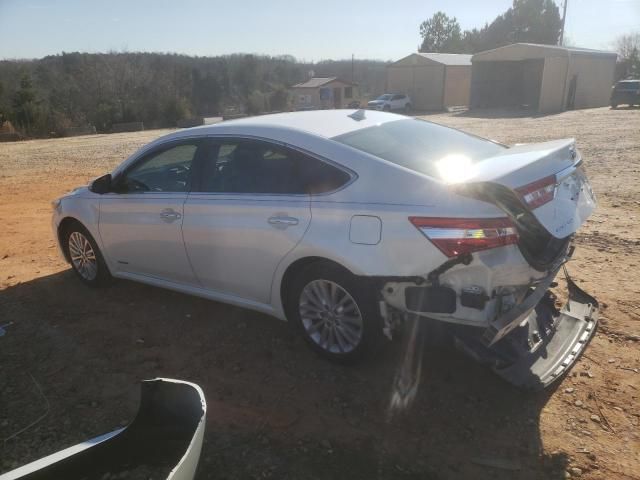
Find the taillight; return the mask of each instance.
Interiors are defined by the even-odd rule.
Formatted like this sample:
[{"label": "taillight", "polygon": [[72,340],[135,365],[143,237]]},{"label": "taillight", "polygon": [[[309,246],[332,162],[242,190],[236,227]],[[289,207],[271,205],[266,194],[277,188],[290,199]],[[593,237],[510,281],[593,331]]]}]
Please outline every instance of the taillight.
[{"label": "taillight", "polygon": [[422,217],[409,217],[410,222],[415,226],[438,248],[447,256],[450,257],[517,243],[518,235],[516,228],[508,218],[456,218]]},{"label": "taillight", "polygon": [[535,209],[553,200],[555,196],[556,186],[556,176],[552,175],[518,188],[516,190],[520,195],[523,200],[530,209]]}]

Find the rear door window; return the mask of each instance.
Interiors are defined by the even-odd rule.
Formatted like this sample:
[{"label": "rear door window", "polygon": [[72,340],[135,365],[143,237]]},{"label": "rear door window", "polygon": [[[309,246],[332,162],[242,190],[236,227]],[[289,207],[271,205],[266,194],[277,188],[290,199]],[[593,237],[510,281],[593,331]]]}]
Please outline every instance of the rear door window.
[{"label": "rear door window", "polygon": [[315,158],[289,148],[267,142],[239,139],[230,139],[226,140],[215,140],[208,154],[203,159],[202,177],[198,191],[212,193],[222,193],[296,195],[328,192],[336,189],[348,182],[352,176],[341,169]]},{"label": "rear door window", "polygon": [[616,86],[616,90],[635,90],[640,89],[640,81],[635,82],[631,81],[633,82],[619,82]]}]

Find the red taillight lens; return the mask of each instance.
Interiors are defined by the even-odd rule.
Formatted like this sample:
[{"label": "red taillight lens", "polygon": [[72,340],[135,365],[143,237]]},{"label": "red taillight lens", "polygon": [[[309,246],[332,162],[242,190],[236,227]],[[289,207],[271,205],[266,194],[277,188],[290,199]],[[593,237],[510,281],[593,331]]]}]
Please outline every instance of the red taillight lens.
[{"label": "red taillight lens", "polygon": [[518,188],[516,190],[520,195],[522,199],[530,209],[535,209],[553,200],[555,196],[556,184],[556,179],[555,175],[552,175]]},{"label": "red taillight lens", "polygon": [[517,243],[518,237],[516,228],[508,218],[486,218],[482,219],[466,218],[409,217],[410,222],[415,226],[437,247],[448,257],[452,257],[463,254]]}]

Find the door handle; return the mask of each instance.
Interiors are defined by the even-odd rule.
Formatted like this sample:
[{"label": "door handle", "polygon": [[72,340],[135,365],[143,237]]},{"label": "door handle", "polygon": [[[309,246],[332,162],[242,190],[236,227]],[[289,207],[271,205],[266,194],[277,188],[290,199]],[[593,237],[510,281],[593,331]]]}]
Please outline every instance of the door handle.
[{"label": "door handle", "polygon": [[182,215],[174,210],[170,208],[166,209],[165,209],[160,213],[160,217],[166,222],[169,223],[181,218]]},{"label": "door handle", "polygon": [[273,216],[268,219],[269,224],[277,227],[284,228],[291,226],[297,225],[300,221],[296,218],[287,216]]}]

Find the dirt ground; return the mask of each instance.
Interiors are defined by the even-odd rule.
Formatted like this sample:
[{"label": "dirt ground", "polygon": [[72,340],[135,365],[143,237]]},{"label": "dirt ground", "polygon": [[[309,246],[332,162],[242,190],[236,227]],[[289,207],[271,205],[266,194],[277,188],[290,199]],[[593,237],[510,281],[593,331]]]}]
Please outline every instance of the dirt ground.
[{"label": "dirt ground", "polygon": [[114,167],[136,148],[166,132],[153,131],[0,144],[0,326],[10,323],[0,341],[0,441],[0,473],[129,422],[136,413],[140,379],[165,376],[190,380],[202,385],[208,402],[208,421],[198,478],[236,479],[377,478],[440,479],[474,478],[523,479],[557,478],[640,479],[640,282],[637,275],[640,265],[640,110],[601,108],[536,117],[494,112],[431,115],[426,118],[508,143],[576,137],[600,204],[598,210],[578,234],[576,253],[568,268],[581,287],[601,301],[601,322],[596,336],[570,374],[550,390],[536,394],[519,391],[454,351],[433,349],[426,351],[419,393],[411,408],[392,417],[388,411],[393,376],[403,355],[403,342],[397,341],[369,363],[343,368],[318,359],[285,324],[258,313],[124,281],[102,290],[91,290],[79,283],[57,253],[50,227],[50,200]]}]

